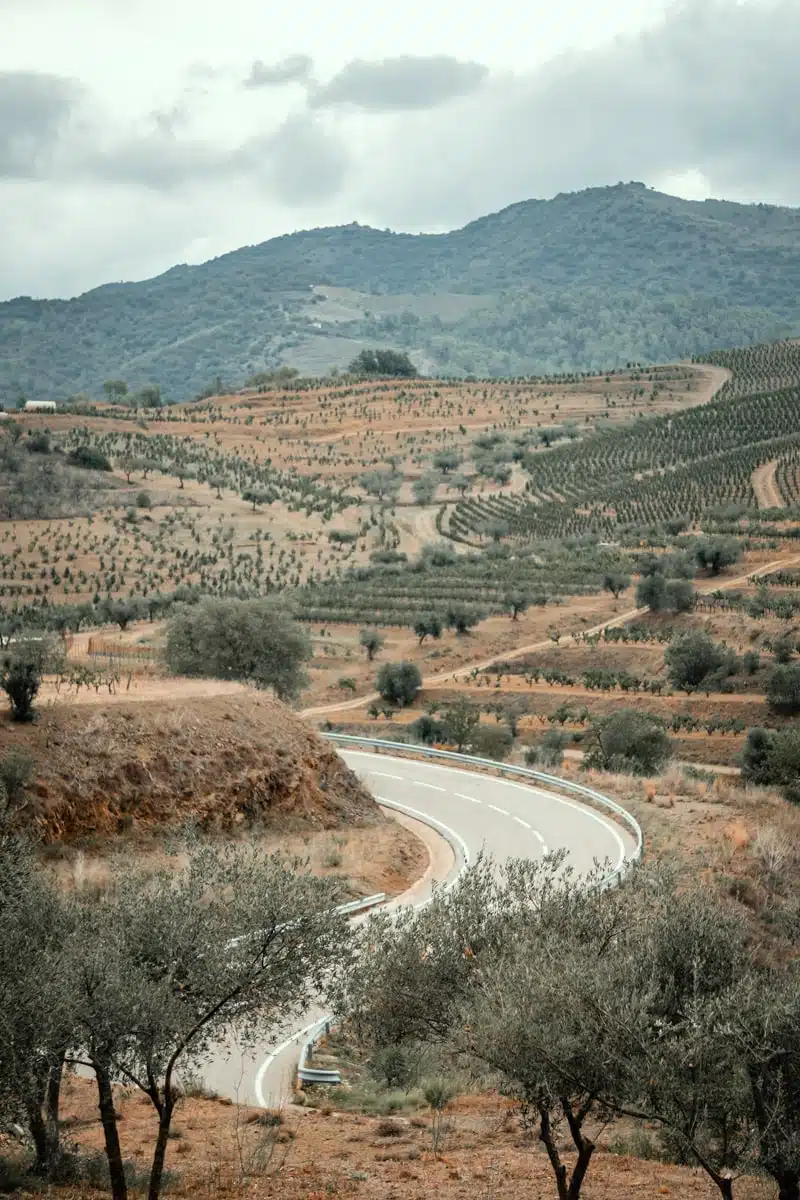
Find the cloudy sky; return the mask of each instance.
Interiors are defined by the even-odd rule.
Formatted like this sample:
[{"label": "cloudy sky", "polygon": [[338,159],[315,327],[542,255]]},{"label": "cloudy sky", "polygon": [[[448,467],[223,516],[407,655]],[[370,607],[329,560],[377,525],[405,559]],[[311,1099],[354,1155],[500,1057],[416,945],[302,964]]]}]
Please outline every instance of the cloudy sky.
[{"label": "cloudy sky", "polygon": [[411,0],[389,5],[363,0],[300,0],[295,4],[242,0],[0,0],[0,300],[16,295],[69,296],[108,280],[145,278],[179,262],[194,262],[295,229],[353,221],[411,231],[449,229],[521,199],[634,179],[689,198],[720,197],[800,205],[800,3],[796,0],[557,0]]}]

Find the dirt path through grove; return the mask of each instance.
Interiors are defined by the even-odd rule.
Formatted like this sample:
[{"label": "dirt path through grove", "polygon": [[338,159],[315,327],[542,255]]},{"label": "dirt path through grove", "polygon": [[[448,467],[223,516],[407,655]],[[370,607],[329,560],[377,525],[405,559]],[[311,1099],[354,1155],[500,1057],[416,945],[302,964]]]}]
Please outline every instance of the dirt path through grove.
[{"label": "dirt path through grove", "polygon": [[776,470],[779,460],[771,460],[755,469],[751,477],[751,483],[760,509],[780,508],[784,507],[784,500],[776,483]]}]

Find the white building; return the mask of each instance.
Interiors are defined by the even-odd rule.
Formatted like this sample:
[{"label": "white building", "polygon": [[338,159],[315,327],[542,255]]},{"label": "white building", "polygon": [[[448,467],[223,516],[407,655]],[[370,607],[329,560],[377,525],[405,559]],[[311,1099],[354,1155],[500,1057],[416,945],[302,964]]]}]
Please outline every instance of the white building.
[{"label": "white building", "polygon": [[57,411],[57,406],[55,401],[26,401],[24,408],[24,412],[44,412],[51,413]]}]

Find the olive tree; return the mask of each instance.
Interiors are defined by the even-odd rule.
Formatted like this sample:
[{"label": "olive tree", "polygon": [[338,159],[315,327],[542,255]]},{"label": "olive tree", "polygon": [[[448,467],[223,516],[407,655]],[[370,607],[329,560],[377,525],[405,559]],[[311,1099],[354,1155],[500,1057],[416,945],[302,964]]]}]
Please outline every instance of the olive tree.
[{"label": "olive tree", "polygon": [[673,685],[689,693],[697,689],[713,675],[721,670],[725,664],[727,655],[725,648],[714,642],[708,633],[702,630],[692,630],[673,639],[665,651],[664,660],[667,667],[670,680]]},{"label": "olive tree", "polygon": [[588,748],[584,761],[587,766],[605,770],[644,775],[655,773],[662,768],[671,755],[671,743],[665,731],[663,721],[654,715],[634,709],[621,709],[592,723],[586,733],[585,742]]},{"label": "olive tree", "polygon": [[[0,833],[0,1113],[27,1128],[35,1151],[34,1172],[47,1177],[58,1167],[60,1154],[59,1101],[63,1065],[74,1031],[74,992],[67,962],[72,927],[67,903],[54,882],[38,868],[31,847],[13,834]],[[3,825],[9,814],[3,808]]]},{"label": "olive tree", "polygon": [[50,634],[40,637],[26,636],[8,642],[0,650],[0,688],[5,692],[9,702],[12,719],[18,722],[28,722],[34,718],[34,701],[39,691],[44,673],[57,670],[63,658],[63,647]]},{"label": "olive tree", "polygon": [[69,969],[76,995],[75,1045],[82,1047],[78,1059],[94,1073],[114,1200],[126,1200],[127,1190],[113,1092],[116,1080],[140,1089],[153,1105],[158,1120],[149,1185],[149,1200],[159,1198],[173,1113],[180,1096],[179,1073],[198,1069],[234,1032],[240,1044],[253,1047],[266,1041],[283,1020],[301,1014],[324,993],[330,969],[345,959],[350,938],[345,916],[336,913],[337,883],[298,872],[292,864],[252,844],[198,843],[187,848],[185,865],[151,872],[142,866],[119,869],[107,890],[99,896],[84,896],[79,912]]},{"label": "olive tree", "polygon": [[241,600],[208,598],[193,606],[180,606],[168,620],[165,653],[166,662],[171,673],[199,677],[239,680],[263,689],[272,689],[281,700],[294,699],[308,680],[302,665],[312,657],[311,641],[306,631],[280,606],[270,599]]},{"label": "olive tree", "polygon": [[376,688],[381,698],[391,704],[401,707],[406,707],[414,701],[420,689],[422,681],[419,669],[415,664],[405,661],[393,663],[385,663],[381,667],[376,680]]},{"label": "olive tree", "polygon": [[385,643],[385,638],[375,629],[363,628],[359,634],[359,644],[364,650],[367,656],[367,661],[372,662],[380,651]]}]

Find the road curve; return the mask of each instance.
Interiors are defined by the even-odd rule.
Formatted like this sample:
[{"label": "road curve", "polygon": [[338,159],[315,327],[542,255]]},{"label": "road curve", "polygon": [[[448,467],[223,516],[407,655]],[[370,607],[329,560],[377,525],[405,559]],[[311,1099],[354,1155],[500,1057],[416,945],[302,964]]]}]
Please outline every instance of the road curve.
[{"label": "road curve", "polygon": [[[454,767],[349,750],[340,753],[380,803],[431,825],[451,844],[453,856],[448,882],[484,850],[501,862],[511,857],[543,858],[546,854],[565,849],[570,863],[580,872],[588,872],[596,861],[609,863],[613,870],[635,849],[632,836],[612,818],[571,799],[536,787]],[[277,1047],[265,1047],[255,1055],[231,1046],[220,1049],[203,1073],[204,1085],[239,1103],[269,1107],[279,1105],[290,1091],[302,1036],[323,1013],[311,1012],[303,1019],[301,1029],[291,1028],[277,1035]],[[413,903],[423,902],[430,895],[431,879],[421,888],[413,889]]]}]

